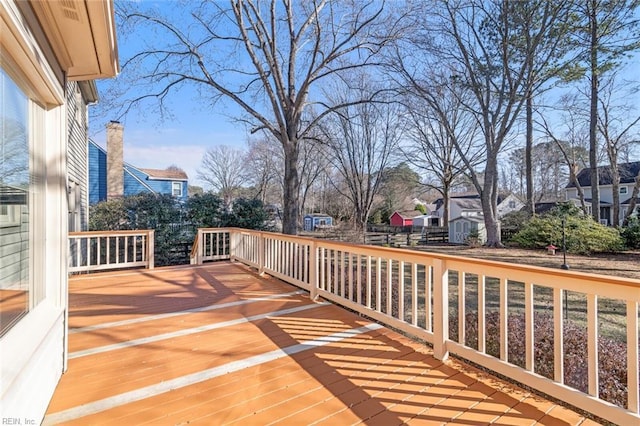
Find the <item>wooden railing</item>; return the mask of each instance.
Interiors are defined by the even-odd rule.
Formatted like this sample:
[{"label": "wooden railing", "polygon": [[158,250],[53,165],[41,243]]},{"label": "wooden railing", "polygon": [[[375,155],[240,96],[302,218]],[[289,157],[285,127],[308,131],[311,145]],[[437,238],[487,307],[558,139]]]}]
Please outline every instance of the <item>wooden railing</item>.
[{"label": "wooden railing", "polygon": [[138,267],[154,268],[154,230],[134,230],[132,231],[107,231],[73,232],[69,233],[69,273]]},{"label": "wooden railing", "polygon": [[[307,290],[313,298],[322,297],[428,342],[433,346],[434,355],[443,361],[451,353],[617,424],[639,424],[639,391],[638,305],[640,301],[640,280],[629,279],[419,252],[392,248],[365,246],[269,233],[234,229],[201,229],[198,233],[199,243],[194,255],[198,263],[210,259],[231,258]],[[612,305],[618,314],[613,330],[620,333],[615,338],[622,347],[623,359],[617,359],[617,364],[626,364],[626,392],[626,404],[612,404],[600,392],[599,344],[608,332],[601,332],[601,325],[610,320],[604,315]],[[572,371],[568,381],[565,374],[567,359],[577,354],[567,354],[572,337],[563,329],[577,324],[585,330],[584,373]],[[535,355],[546,351],[552,365],[541,366]],[[551,336],[540,338],[545,321]],[[572,383],[577,375],[586,379],[584,384]]]},{"label": "wooden railing", "polygon": [[198,228],[198,229],[191,252],[190,259],[190,264],[201,264],[206,261],[230,259],[230,234],[228,229],[216,228]]}]

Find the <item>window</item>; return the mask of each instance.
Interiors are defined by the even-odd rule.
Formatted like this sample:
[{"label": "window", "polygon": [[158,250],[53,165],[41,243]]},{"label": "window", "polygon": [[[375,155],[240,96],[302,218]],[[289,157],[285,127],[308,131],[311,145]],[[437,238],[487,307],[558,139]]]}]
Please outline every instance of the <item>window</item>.
[{"label": "window", "polygon": [[508,204],[508,207],[511,209],[515,209],[516,207],[516,202],[512,200],[510,200]]},{"label": "window", "polygon": [[627,194],[628,192],[628,188],[625,186],[621,186],[619,189],[619,193],[622,195]]},{"label": "window", "polygon": [[182,183],[180,182],[172,182],[172,196],[179,197],[183,196],[182,195]]},{"label": "window", "polygon": [[30,272],[31,247],[30,240],[31,232],[28,196],[31,189],[30,180],[29,129],[29,102],[27,97],[4,71],[0,68],[0,91],[2,95],[0,102],[0,277],[0,336],[12,327],[29,311],[30,305],[31,276]]}]

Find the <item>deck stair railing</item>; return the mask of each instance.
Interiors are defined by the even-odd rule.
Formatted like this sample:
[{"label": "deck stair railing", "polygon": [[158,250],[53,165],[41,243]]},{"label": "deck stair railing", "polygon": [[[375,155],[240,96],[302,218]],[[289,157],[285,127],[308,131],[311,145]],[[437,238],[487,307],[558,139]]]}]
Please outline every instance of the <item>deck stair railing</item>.
[{"label": "deck stair railing", "polygon": [[121,231],[105,231],[73,232],[69,233],[69,264],[68,269],[70,273],[97,271],[127,268],[142,267],[150,269],[154,269],[154,230],[123,230]]},{"label": "deck stair railing", "polygon": [[[198,244],[194,245],[193,263],[226,258],[244,263],[309,291],[312,298],[321,297],[365,315],[430,343],[436,357],[443,360],[452,354],[494,371],[616,424],[640,424],[639,338],[640,280],[513,264],[383,247],[366,246],[241,229],[200,229]],[[599,383],[601,374],[599,342],[613,328],[625,356],[617,362],[626,365],[626,396],[623,403],[613,404],[601,393]],[[568,326],[577,321],[585,331],[584,354],[585,372],[576,375],[585,383],[573,383],[565,378],[568,355]],[[544,350],[552,360],[544,371],[535,356]],[[539,325],[541,318],[552,338],[541,343]],[[614,321],[604,315],[610,310],[618,312]],[[606,322],[615,321],[609,331],[603,331]],[[510,331],[517,322],[520,328],[516,334]]]}]

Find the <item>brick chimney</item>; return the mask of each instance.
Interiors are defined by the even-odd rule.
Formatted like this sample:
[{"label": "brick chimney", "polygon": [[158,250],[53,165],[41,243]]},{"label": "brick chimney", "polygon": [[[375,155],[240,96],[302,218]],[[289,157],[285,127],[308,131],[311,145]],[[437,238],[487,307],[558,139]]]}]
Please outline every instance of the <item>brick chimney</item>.
[{"label": "brick chimney", "polygon": [[123,127],[118,121],[112,121],[106,125],[107,141],[107,199],[121,198],[124,194],[124,179],[123,156]]}]

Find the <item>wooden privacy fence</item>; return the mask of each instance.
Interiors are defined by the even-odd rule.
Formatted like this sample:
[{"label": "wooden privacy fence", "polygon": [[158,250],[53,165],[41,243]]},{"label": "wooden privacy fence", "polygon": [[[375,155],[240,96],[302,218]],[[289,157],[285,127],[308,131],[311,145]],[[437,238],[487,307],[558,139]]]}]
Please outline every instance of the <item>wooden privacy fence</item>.
[{"label": "wooden privacy fence", "polygon": [[[627,279],[390,248],[359,245],[238,229],[200,229],[193,253],[194,264],[205,260],[231,258],[307,290],[313,298],[321,297],[431,343],[436,358],[446,359],[450,353],[508,377],[609,421],[619,424],[639,424],[639,391],[638,305],[640,301],[640,280]],[[599,358],[605,356],[598,347],[607,337],[602,326],[612,304],[619,315],[615,328],[622,349],[613,366],[600,366]],[[569,358],[575,357],[575,333],[566,329],[577,321],[584,329],[584,370],[569,371]],[[625,369],[617,386],[622,390],[622,398],[612,402],[607,392],[602,392],[600,382],[607,368]],[[541,365],[535,357],[540,354],[550,357],[549,365]],[[546,324],[551,336],[540,336],[543,328],[538,324]],[[519,324],[521,328],[512,334],[511,329]],[[568,296],[573,302],[566,306]],[[493,325],[495,332],[487,332]]]},{"label": "wooden privacy fence", "polygon": [[154,230],[134,230],[132,231],[108,231],[74,232],[69,233],[69,262],[68,269],[70,273],[137,267],[154,268]]}]

